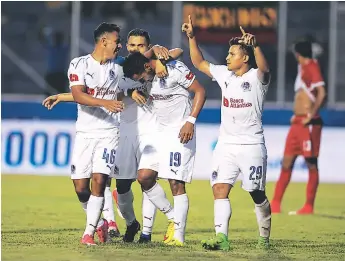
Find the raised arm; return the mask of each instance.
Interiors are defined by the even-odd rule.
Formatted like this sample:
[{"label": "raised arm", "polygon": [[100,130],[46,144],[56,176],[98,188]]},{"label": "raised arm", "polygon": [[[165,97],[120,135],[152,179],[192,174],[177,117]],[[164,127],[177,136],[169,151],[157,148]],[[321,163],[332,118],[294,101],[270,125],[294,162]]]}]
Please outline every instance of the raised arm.
[{"label": "raised arm", "polygon": [[188,17],[189,20],[188,23],[184,23],[182,26],[182,31],[185,32],[189,40],[190,54],[191,59],[194,66],[196,68],[210,77],[213,78],[213,77],[210,72],[210,66],[208,61],[204,59],[204,58],[200,49],[197,43],[193,30],[193,26],[190,14]]},{"label": "raised arm", "polygon": [[258,45],[255,36],[251,34],[245,32],[241,26],[240,25],[240,29],[242,33],[242,38],[241,42],[245,44],[253,47],[254,54],[256,63],[258,67],[258,77],[260,81],[264,84],[268,84],[270,80],[270,72],[268,64],[266,59],[261,49]]}]

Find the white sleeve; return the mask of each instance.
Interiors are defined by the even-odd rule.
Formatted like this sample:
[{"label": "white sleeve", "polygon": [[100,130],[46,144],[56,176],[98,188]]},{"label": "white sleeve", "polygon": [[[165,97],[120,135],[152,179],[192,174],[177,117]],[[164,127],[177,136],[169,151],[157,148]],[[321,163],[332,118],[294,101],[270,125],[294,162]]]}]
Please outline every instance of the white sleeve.
[{"label": "white sleeve", "polygon": [[179,61],[176,65],[176,68],[174,69],[177,76],[177,83],[182,87],[186,89],[188,89],[192,84],[195,79],[195,75],[194,74],[184,63],[180,62]]},{"label": "white sleeve", "polygon": [[210,70],[210,72],[213,77],[221,87],[223,83],[224,85],[225,78],[227,77],[229,70],[228,72],[227,66],[223,65],[215,65],[211,63],[209,64]]},{"label": "white sleeve", "polygon": [[85,80],[84,82],[85,76],[85,58],[81,57],[77,58],[76,58],[71,61],[69,66],[68,73],[69,85],[71,89],[72,86],[81,85],[85,86]]},{"label": "white sleeve", "polygon": [[142,83],[138,81],[138,82],[131,79],[130,78],[122,77],[120,80],[119,84],[119,88],[121,91],[125,91],[131,89],[138,89],[142,87],[143,85]]}]

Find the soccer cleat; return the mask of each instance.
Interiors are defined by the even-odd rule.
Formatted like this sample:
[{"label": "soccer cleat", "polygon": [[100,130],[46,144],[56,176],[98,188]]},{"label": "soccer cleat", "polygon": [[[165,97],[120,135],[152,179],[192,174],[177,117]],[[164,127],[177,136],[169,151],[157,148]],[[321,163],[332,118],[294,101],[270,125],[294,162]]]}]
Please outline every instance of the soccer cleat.
[{"label": "soccer cleat", "polygon": [[270,203],[271,207],[271,213],[274,214],[280,214],[281,212],[281,206],[280,202],[273,201]]},{"label": "soccer cleat", "polygon": [[81,244],[88,245],[88,246],[92,245],[96,245],[96,242],[95,244],[93,236],[87,234],[83,235],[83,236],[81,240]]},{"label": "soccer cleat", "polygon": [[108,223],[104,218],[103,221],[103,225],[97,228],[96,232],[98,236],[100,244],[101,243],[105,243],[110,241],[111,240],[108,233]]},{"label": "soccer cleat", "polygon": [[174,234],[174,221],[172,220],[168,220],[168,224],[166,234],[164,236],[163,242],[166,243],[170,242],[173,238]]},{"label": "soccer cleat", "polygon": [[123,236],[123,241],[126,242],[133,242],[134,240],[135,235],[140,231],[140,223],[136,220],[134,220],[132,224],[128,226],[127,227],[124,237]]},{"label": "soccer cleat", "polygon": [[124,218],[119,208],[118,203],[118,196],[117,189],[115,188],[112,193],[113,198],[115,203],[117,212],[119,216],[123,219],[124,219]]},{"label": "soccer cleat", "polygon": [[112,238],[116,237],[120,237],[121,235],[116,222],[114,221],[110,221],[108,224],[108,232],[110,237]]},{"label": "soccer cleat", "polygon": [[267,237],[262,237],[260,236],[258,240],[258,243],[256,247],[257,249],[268,250],[270,246],[269,243],[269,238]]},{"label": "soccer cleat", "polygon": [[174,238],[173,239],[166,243],[166,245],[172,246],[183,247],[184,245],[184,243]]},{"label": "soccer cleat", "polygon": [[140,236],[139,241],[138,239],[138,243],[147,243],[151,242],[151,235],[152,234],[148,235],[142,233]]},{"label": "soccer cleat", "polygon": [[207,240],[205,240],[201,241],[202,245],[202,247],[208,250],[222,250],[226,251],[230,250],[230,243],[226,235],[222,233],[218,233],[214,238]]},{"label": "soccer cleat", "polygon": [[292,215],[309,215],[314,214],[313,207],[311,206],[306,205],[304,206],[299,210],[297,211],[291,211],[287,214]]}]

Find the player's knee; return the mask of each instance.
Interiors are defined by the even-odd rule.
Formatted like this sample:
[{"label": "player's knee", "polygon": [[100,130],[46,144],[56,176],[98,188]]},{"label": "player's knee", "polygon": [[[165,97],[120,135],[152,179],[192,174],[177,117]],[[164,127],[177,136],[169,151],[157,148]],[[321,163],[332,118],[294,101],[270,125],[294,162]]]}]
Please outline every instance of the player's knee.
[{"label": "player's knee", "polygon": [[156,182],[156,178],[157,176],[154,171],[140,170],[139,169],[137,179],[139,183],[144,191],[147,190],[151,189],[155,184]]},{"label": "player's knee", "polygon": [[80,202],[86,202],[88,201],[91,194],[91,192],[89,188],[75,188],[75,191],[77,195]]},{"label": "player's knee", "polygon": [[282,168],[285,170],[291,170],[293,168],[294,160],[293,158],[288,157],[284,157],[282,161]]},{"label": "player's knee", "polygon": [[231,190],[232,186],[229,184],[217,183],[219,184],[214,184],[212,188],[213,191],[214,199],[224,199],[228,198],[229,194]]},{"label": "player's knee", "polygon": [[132,182],[134,181],[132,180],[123,179],[121,179],[116,180],[116,186],[118,194],[124,194],[130,191]]},{"label": "player's knee", "polygon": [[104,174],[93,174],[92,177],[92,183],[95,184],[102,186],[104,185],[105,186],[107,182],[108,178],[108,176]]},{"label": "player's knee", "polygon": [[262,204],[267,198],[266,193],[265,195],[265,191],[257,190],[253,190],[255,191],[250,192],[250,194],[255,204]]},{"label": "player's knee", "polygon": [[170,185],[173,196],[181,195],[186,193],[185,184],[185,182],[177,180],[169,180]]},{"label": "player's knee", "polygon": [[317,170],[318,168],[318,159],[314,157],[312,158],[305,158],[305,161],[309,170]]}]

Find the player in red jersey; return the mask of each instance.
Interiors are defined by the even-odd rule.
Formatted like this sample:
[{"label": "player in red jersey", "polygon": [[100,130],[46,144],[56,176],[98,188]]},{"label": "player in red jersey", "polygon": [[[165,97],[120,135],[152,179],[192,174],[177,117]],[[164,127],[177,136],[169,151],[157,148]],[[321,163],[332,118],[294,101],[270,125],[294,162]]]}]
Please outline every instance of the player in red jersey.
[{"label": "player in red jersey", "polygon": [[291,126],[286,141],[284,155],[282,163],[281,175],[276,185],[274,196],[271,203],[272,213],[281,213],[281,201],[291,178],[292,170],[297,156],[302,155],[305,159],[309,172],[309,176],[306,193],[306,201],[304,206],[300,210],[289,212],[289,214],[313,214],[314,210],[314,203],[319,181],[318,162],[318,158],[321,138],[322,120],[318,112],[324,101],[326,94],[324,86],[325,84],[321,74],[318,62],[312,58],[312,50],[311,43],[307,41],[302,41],[295,44],[294,51],[298,64],[298,72],[295,83],[295,89],[294,114],[291,119]]}]

